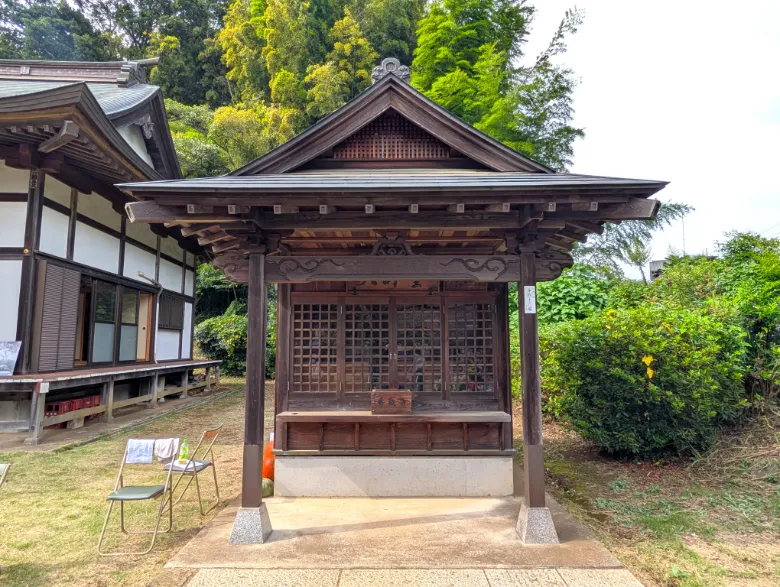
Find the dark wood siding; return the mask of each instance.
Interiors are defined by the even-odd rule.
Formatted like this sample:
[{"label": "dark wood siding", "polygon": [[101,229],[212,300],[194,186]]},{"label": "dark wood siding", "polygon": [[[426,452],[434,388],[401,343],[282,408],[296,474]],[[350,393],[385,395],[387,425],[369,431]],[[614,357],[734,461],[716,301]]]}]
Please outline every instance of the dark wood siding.
[{"label": "dark wood siding", "polygon": [[38,371],[49,371],[73,368],[78,314],[78,302],[81,276],[80,272],[47,263],[45,273],[38,367]]}]

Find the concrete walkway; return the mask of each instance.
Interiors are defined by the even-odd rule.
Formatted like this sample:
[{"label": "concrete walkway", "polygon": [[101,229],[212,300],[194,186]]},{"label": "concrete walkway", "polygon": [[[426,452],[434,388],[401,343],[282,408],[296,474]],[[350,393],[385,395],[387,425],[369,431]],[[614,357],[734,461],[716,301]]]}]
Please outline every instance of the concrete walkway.
[{"label": "concrete walkway", "polygon": [[551,498],[549,504],[562,544],[529,546],[522,544],[514,529],[521,500],[516,498],[272,498],[266,501],[274,531],[268,543],[262,545],[232,546],[227,543],[238,504],[233,504],[221,512],[167,564],[167,568],[199,568],[190,585],[329,586],[468,586],[641,587],[640,583],[598,542]]}]

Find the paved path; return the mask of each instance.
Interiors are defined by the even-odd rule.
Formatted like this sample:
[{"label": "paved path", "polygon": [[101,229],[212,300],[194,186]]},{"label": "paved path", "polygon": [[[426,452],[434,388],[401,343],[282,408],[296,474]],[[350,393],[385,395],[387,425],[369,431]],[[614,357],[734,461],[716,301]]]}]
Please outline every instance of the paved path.
[{"label": "paved path", "polygon": [[247,569],[206,569],[199,571],[188,587],[236,587],[247,585],[258,587],[398,587],[403,586],[426,587],[643,587],[626,569],[578,569],[570,568],[548,569],[489,569],[350,569],[346,570],[318,569],[251,570]]},{"label": "paved path", "polygon": [[552,498],[548,501],[561,545],[523,545],[514,529],[521,503],[520,498],[273,498],[265,500],[274,529],[269,541],[261,545],[230,546],[228,540],[238,504],[226,507],[165,565],[169,568],[199,569],[190,585],[196,587],[231,585],[345,587],[419,586],[488,587],[642,587],[614,556]]}]

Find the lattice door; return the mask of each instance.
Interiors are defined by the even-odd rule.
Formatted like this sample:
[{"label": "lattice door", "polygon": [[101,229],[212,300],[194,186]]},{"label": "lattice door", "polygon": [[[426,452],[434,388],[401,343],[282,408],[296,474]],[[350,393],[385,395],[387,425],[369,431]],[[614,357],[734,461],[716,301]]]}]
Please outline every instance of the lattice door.
[{"label": "lattice door", "polygon": [[390,387],[390,312],[388,303],[380,304],[346,304],[344,308],[345,330],[345,393],[369,392],[373,389],[386,389]]},{"label": "lattice door", "polygon": [[326,393],[337,393],[338,389],[338,304],[318,304],[302,303],[293,305],[293,319],[292,323],[293,335],[292,378],[293,392]]},{"label": "lattice door", "polygon": [[399,303],[396,307],[396,384],[399,388],[422,392],[440,392],[442,388],[442,363],[441,308],[440,304],[405,304]]},{"label": "lattice door", "polygon": [[495,385],[493,339],[493,318],[492,303],[471,303],[469,304],[452,304],[448,306],[449,386],[452,393],[466,392],[493,394]]}]

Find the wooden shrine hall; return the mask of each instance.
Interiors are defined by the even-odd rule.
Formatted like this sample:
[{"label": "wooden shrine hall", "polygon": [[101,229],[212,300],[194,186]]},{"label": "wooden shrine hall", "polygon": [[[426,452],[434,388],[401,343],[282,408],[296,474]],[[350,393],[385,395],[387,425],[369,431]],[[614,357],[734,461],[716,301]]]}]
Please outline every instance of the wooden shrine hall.
[{"label": "wooden shrine hall", "polygon": [[[648,198],[664,187],[664,182],[558,173],[499,143],[450,114],[408,85],[408,69],[390,58],[374,69],[374,84],[349,103],[272,152],[223,177],[124,184],[119,187],[136,199],[125,207],[131,222],[173,226],[211,248],[214,265],[235,281],[249,284],[246,415],[242,502],[230,540],[234,543],[263,543],[272,529],[261,493],[267,284],[278,284],[276,399],[276,495],[298,496],[496,496],[512,494],[512,405],[509,330],[520,327],[524,464],[524,500],[517,531],[528,544],[558,542],[545,501],[535,284],[554,279],[571,263],[570,249],[609,222],[653,218],[659,203]],[[520,324],[509,323],[508,293],[511,282],[520,286]]]}]

